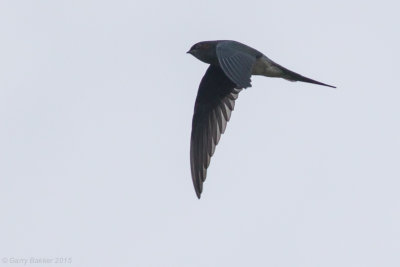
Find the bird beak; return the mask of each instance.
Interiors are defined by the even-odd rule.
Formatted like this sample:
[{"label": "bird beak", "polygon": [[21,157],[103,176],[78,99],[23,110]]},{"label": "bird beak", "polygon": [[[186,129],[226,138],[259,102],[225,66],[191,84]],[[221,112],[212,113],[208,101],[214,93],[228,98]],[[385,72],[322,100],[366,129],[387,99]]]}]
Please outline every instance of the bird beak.
[{"label": "bird beak", "polygon": [[194,51],[190,50],[185,53],[189,54],[193,54],[193,52]]}]

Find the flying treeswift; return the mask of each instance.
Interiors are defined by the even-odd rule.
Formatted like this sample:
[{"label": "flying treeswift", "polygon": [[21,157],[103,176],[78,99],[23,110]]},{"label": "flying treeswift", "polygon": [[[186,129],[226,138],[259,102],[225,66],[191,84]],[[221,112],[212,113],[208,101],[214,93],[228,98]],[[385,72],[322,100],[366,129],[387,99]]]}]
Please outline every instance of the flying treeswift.
[{"label": "flying treeswift", "polygon": [[228,40],[218,40],[216,41],[205,41],[194,44],[187,53],[192,55],[201,61],[210,65],[207,70],[200,83],[195,103],[191,134],[190,155],[191,173],[193,182],[197,197],[200,198],[203,188],[203,184],[206,178],[208,165],[212,156],[219,141],[221,134],[225,132],[226,125],[229,120],[239,93],[244,88],[251,87],[251,75],[259,75],[282,78],[291,81],[298,81],[336,88],[336,87],[305,77],[286,68],[276,63],[257,50],[239,42]]}]

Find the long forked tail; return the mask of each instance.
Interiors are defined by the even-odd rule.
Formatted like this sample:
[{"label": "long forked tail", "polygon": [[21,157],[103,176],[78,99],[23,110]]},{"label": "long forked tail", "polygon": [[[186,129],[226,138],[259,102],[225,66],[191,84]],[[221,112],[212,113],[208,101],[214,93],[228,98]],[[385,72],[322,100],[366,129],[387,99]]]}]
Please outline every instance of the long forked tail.
[{"label": "long forked tail", "polygon": [[298,81],[310,83],[320,85],[329,87],[333,88],[337,88],[334,86],[330,85],[311,79],[294,72],[287,69],[277,64],[284,74],[283,73],[283,78],[290,81]]}]

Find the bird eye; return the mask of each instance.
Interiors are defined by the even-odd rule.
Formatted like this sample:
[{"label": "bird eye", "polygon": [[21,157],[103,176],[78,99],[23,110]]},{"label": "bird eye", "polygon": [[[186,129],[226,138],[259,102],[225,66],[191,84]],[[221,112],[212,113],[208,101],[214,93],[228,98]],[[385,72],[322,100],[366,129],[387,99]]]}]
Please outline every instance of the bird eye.
[{"label": "bird eye", "polygon": [[202,50],[207,49],[209,48],[209,44],[205,43],[199,43],[196,45],[196,49],[198,49]]}]

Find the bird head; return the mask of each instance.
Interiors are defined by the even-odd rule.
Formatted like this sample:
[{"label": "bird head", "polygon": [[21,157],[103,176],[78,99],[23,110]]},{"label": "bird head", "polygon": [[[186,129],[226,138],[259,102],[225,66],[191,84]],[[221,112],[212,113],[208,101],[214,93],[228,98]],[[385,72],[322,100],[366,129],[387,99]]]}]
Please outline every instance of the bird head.
[{"label": "bird head", "polygon": [[217,64],[216,47],[218,41],[205,41],[194,44],[187,53],[191,54],[192,55],[201,61],[202,61],[209,64]]}]

